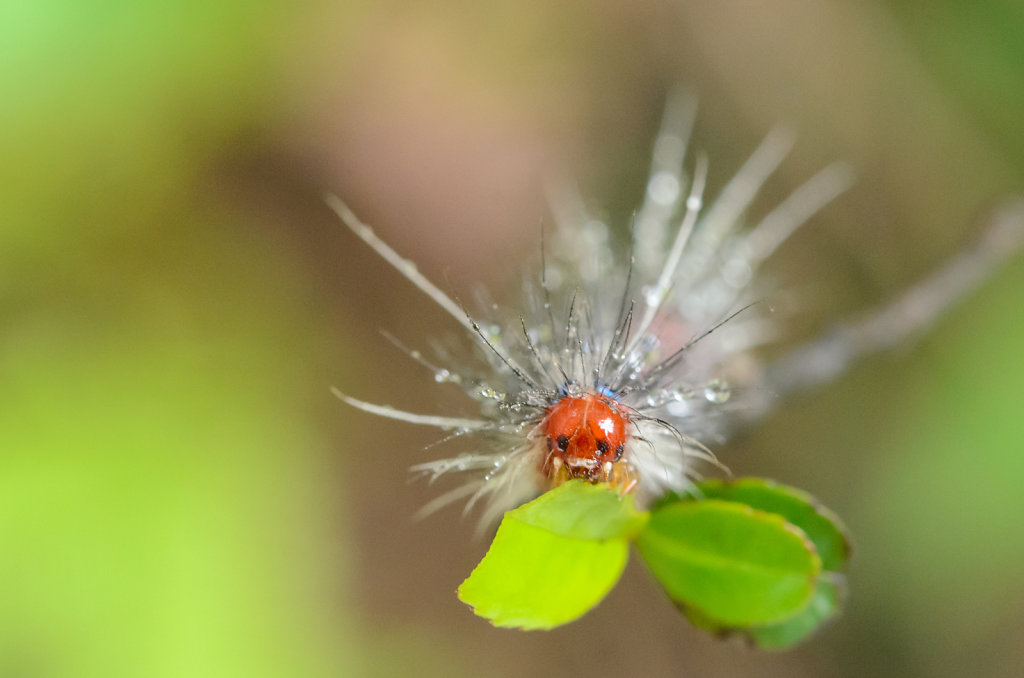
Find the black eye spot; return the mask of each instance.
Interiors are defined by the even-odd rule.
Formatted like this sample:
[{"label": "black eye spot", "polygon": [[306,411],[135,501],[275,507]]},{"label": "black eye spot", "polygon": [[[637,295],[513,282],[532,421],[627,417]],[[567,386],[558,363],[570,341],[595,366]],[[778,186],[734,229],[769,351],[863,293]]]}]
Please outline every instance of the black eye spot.
[{"label": "black eye spot", "polygon": [[614,461],[617,462],[622,458],[624,451],[624,445],[620,445],[616,449],[616,455]]},{"label": "black eye spot", "polygon": [[609,446],[607,442],[602,440],[597,442],[597,448],[600,456],[602,456],[608,452]]},{"label": "black eye spot", "polygon": [[562,451],[566,451],[569,443],[569,439],[564,435],[560,435],[557,439],[557,444],[558,448]]}]

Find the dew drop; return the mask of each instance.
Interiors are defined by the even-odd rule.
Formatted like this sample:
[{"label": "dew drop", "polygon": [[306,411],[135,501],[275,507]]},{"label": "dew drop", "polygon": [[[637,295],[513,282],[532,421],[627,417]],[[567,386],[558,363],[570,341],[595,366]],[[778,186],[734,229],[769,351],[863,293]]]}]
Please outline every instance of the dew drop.
[{"label": "dew drop", "polygon": [[483,398],[493,400],[500,402],[504,401],[506,394],[496,391],[492,387],[485,386],[478,391]]},{"label": "dew drop", "polygon": [[693,390],[688,386],[680,386],[673,390],[672,395],[673,401],[682,402],[693,398]]},{"label": "dew drop", "polygon": [[751,281],[753,274],[751,267],[745,259],[735,258],[726,262],[722,269],[722,276],[726,283],[734,288],[739,289],[743,288]]},{"label": "dew drop", "polygon": [[706,386],[704,390],[704,396],[709,402],[716,403],[722,403],[727,402],[731,394],[729,387],[724,381],[717,379],[712,379]]},{"label": "dew drop", "polygon": [[667,412],[674,417],[678,417],[680,418],[688,416],[692,413],[690,403],[683,401],[675,401],[667,404],[666,409]]},{"label": "dew drop", "polygon": [[434,374],[434,378],[437,383],[445,383],[453,380],[452,375],[450,371],[446,369],[438,369]]},{"label": "dew drop", "polygon": [[647,188],[648,193],[652,200],[659,205],[668,206],[672,205],[678,198],[680,191],[680,185],[678,180],[673,174],[663,171],[654,174],[649,181]]},{"label": "dew drop", "polygon": [[656,286],[650,286],[652,287],[647,287],[642,290],[646,304],[651,307],[658,306],[664,298],[664,291]]},{"label": "dew drop", "polygon": [[560,270],[554,267],[551,267],[546,270],[545,277],[545,287],[549,290],[559,290],[563,283],[563,276]]}]

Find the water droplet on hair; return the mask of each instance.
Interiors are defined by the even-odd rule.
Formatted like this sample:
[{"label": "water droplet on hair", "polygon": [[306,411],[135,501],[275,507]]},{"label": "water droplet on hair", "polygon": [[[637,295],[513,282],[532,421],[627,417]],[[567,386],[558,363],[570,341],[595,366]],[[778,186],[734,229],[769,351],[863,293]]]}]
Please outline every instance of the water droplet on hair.
[{"label": "water droplet on hair", "polygon": [[645,302],[649,307],[657,306],[664,300],[664,291],[656,286],[650,286],[644,288],[642,291]]},{"label": "water droplet on hair", "polygon": [[666,406],[666,410],[671,416],[680,418],[688,416],[691,414],[691,404],[685,401],[671,401]]},{"label": "water droplet on hair", "polygon": [[681,402],[687,400],[692,399],[694,395],[692,388],[686,385],[675,388],[672,392],[672,399],[678,402]]},{"label": "water droplet on hair", "polygon": [[654,202],[660,205],[667,206],[673,205],[678,198],[680,191],[680,185],[678,179],[671,173],[662,171],[654,174],[651,178],[648,184],[647,189],[649,195]]},{"label": "water droplet on hair", "polygon": [[505,394],[497,391],[490,387],[486,386],[480,389],[479,393],[483,398],[493,400],[500,402],[505,400]]},{"label": "water droplet on hair", "polygon": [[717,379],[712,379],[706,386],[704,390],[704,396],[709,402],[716,403],[722,403],[727,402],[731,394],[729,387],[724,381]]},{"label": "water droplet on hair", "polygon": [[726,262],[721,271],[722,276],[726,283],[739,290],[749,284],[753,276],[753,272],[747,261],[743,259],[736,258]]}]

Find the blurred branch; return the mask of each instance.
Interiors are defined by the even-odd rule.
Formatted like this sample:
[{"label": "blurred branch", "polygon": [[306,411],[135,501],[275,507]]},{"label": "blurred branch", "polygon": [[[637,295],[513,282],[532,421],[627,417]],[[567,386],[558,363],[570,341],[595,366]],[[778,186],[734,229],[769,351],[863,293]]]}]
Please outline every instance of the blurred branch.
[{"label": "blurred branch", "polygon": [[824,335],[794,349],[766,369],[766,381],[769,391],[780,397],[818,387],[837,378],[857,361],[869,355],[889,349],[929,331],[943,314],[985,282],[999,267],[1018,252],[1024,244],[1024,198],[1015,198],[999,208],[993,213],[983,234],[974,246],[958,254],[936,271],[888,303],[869,311],[853,322],[837,325]]}]

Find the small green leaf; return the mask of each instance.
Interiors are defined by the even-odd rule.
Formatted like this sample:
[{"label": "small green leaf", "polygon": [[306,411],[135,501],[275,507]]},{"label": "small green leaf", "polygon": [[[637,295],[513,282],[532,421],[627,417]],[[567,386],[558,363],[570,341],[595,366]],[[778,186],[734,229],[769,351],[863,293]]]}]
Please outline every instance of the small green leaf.
[{"label": "small green leaf", "polygon": [[778,623],[745,627],[720,621],[706,611],[684,603],[679,605],[689,620],[698,628],[720,635],[739,635],[761,649],[781,649],[799,642],[809,636],[826,620],[837,613],[842,603],[842,576],[836,573],[845,566],[850,554],[849,540],[841,523],[835,515],[820,505],[807,493],[760,478],[744,478],[731,481],[710,480],[700,483],[694,494],[700,497],[688,496],[681,499],[670,494],[659,502],[657,506],[667,506],[673,501],[697,503],[713,499],[737,502],[759,510],[778,515],[802,530],[812,542],[821,558],[825,573],[819,579],[813,595],[805,608],[793,616]]},{"label": "small green leaf", "polygon": [[781,622],[795,615],[805,607],[814,592],[822,562],[806,535],[781,517],[738,503],[712,499],[663,505],[652,513],[650,519],[637,538],[637,546],[650,568],[676,603],[697,608],[708,616],[728,626],[761,626]]},{"label": "small green leaf", "polygon": [[458,590],[459,598],[496,626],[526,629],[550,629],[578,618],[598,604],[618,581],[628,559],[628,540],[646,522],[647,514],[635,510],[631,497],[622,497],[608,488],[573,480],[506,514],[486,555]]},{"label": "small green leaf", "polygon": [[778,514],[805,532],[813,543],[821,558],[823,570],[836,572],[842,570],[850,556],[850,541],[840,520],[830,511],[821,505],[810,495],[800,490],[775,483],[770,480],[759,478],[743,478],[730,481],[710,480],[700,483],[697,488],[701,496],[707,499],[720,499],[741,503],[766,512]]}]

